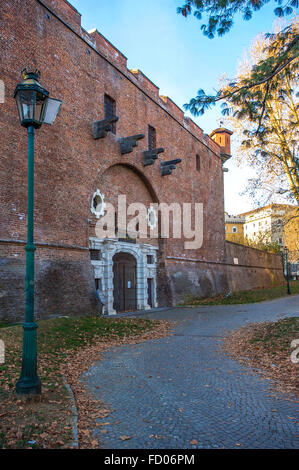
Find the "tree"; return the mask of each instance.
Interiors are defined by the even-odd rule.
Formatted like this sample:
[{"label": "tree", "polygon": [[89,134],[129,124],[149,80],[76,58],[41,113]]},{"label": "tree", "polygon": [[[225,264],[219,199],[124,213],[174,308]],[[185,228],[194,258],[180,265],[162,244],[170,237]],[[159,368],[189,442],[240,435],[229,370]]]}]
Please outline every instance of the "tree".
[{"label": "tree", "polygon": [[[256,88],[260,100],[262,84],[267,86],[264,91],[267,95],[271,90],[272,84],[278,76],[298,58],[298,31],[294,30],[290,25],[275,35],[269,33],[268,55],[253,66],[250,74],[242,80],[235,80],[230,83],[230,87],[220,90],[214,95],[207,95],[201,88],[196,96],[184,107],[196,116],[201,115],[213,105],[222,100],[235,103],[239,100],[245,104],[248,94],[250,98],[255,94]],[[216,34],[221,36],[231,29],[234,17],[241,12],[245,20],[251,19],[253,12],[262,8],[270,0],[187,0],[183,6],[177,9],[178,13],[186,17],[193,12],[195,17],[202,21],[204,14],[209,19],[207,24],[202,23],[201,28],[206,36],[213,39]],[[277,5],[273,12],[279,17],[292,14],[294,8],[298,7],[299,0],[271,0]],[[261,126],[264,115],[263,109],[258,109],[253,106],[254,102],[251,98],[251,107],[245,107],[245,111],[250,112],[261,111],[259,125]],[[225,115],[228,111],[228,106],[222,111]],[[263,102],[265,96],[261,97]]]},{"label": "tree", "polygon": [[289,251],[289,262],[294,263],[299,263],[299,208],[295,207],[288,212],[282,220],[283,228],[283,232],[284,244],[288,247]]},{"label": "tree", "polygon": [[244,241],[244,245],[264,251],[272,253],[280,253],[281,251],[281,247],[278,242],[268,242],[262,239],[252,240],[247,237],[245,237]]},{"label": "tree", "polygon": [[[177,8],[177,12],[185,17],[186,17],[193,13],[196,18],[203,21],[203,15],[206,15],[208,19],[208,24],[202,23],[201,28],[204,34],[211,39],[214,38],[215,34],[221,36],[228,32],[233,27],[233,19],[238,13],[242,13],[244,20],[250,20],[254,12],[259,10],[271,0],[187,0],[182,7]],[[292,14],[295,7],[297,9],[299,4],[298,0],[272,0],[272,3],[276,4],[276,8],[274,10],[274,14],[279,17]]]},{"label": "tree", "polygon": [[[223,104],[226,114],[230,114],[228,121],[237,135],[237,139],[241,142],[236,155],[237,161],[246,163],[256,170],[257,177],[250,180],[247,190],[253,196],[258,194],[260,200],[261,192],[265,198],[264,204],[269,202],[275,193],[286,197],[291,202],[295,201],[299,206],[299,190],[298,127],[299,121],[298,104],[296,100],[296,90],[298,86],[296,63],[292,62],[279,73],[272,82],[266,82],[237,96],[231,96],[230,103]],[[250,51],[250,56],[241,67],[238,74],[237,81],[241,83],[249,79],[252,75],[252,63],[271,61],[278,45],[276,36],[274,48],[272,36],[260,36],[255,42]],[[222,87],[223,92],[228,94],[233,86],[229,84]],[[298,32],[298,21],[289,27],[294,33]]]},{"label": "tree", "polygon": [[257,231],[252,234],[252,232],[244,237],[244,244],[255,248],[276,253],[280,252],[285,245],[289,250],[289,261],[293,263],[299,263],[299,209],[297,206],[285,205],[278,205],[269,222],[256,229]]}]

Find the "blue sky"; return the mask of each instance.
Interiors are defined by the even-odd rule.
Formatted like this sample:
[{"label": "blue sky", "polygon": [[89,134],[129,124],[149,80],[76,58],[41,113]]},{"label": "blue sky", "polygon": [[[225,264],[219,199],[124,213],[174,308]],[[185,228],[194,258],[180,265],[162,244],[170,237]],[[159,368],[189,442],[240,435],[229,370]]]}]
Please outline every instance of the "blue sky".
[{"label": "blue sky", "polygon": [[[271,1],[258,12],[256,12],[250,21],[244,21],[240,16],[235,19],[235,23],[231,31],[221,38],[208,39],[202,34],[199,21],[192,16],[186,19],[176,13],[176,8],[184,3],[184,0],[70,0],[71,4],[82,14],[82,26],[87,30],[96,28],[120,50],[128,59],[128,67],[141,69],[160,89],[160,94],[170,96],[180,108],[193,97],[199,88],[203,88],[207,93],[217,89],[220,77],[224,74],[232,79],[237,71],[238,64],[242,59],[244,54],[257,34],[272,31],[275,2]],[[233,159],[226,164],[230,171],[225,174],[225,209],[230,213],[239,213],[253,208],[252,201],[239,195],[245,184],[249,172],[236,168]],[[204,131],[209,133],[218,126],[221,118],[220,108],[216,107],[197,118],[192,117]]]}]

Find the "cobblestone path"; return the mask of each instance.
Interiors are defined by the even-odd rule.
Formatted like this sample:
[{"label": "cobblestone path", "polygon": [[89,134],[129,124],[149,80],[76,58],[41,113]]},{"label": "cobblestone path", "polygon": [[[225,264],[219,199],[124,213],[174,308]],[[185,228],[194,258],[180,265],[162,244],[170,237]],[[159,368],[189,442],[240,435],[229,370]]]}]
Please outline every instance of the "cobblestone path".
[{"label": "cobblestone path", "polygon": [[[228,332],[252,322],[271,321],[299,314],[299,295],[258,304],[226,306],[212,306],[196,308],[176,308],[141,315],[148,318],[161,318],[177,321],[173,336],[138,344],[114,348],[104,354],[103,360],[96,362],[82,377],[87,389],[114,410],[104,421],[111,423],[94,429],[94,434],[99,440],[101,447],[108,449],[160,449],[217,448],[294,448],[298,447],[298,432],[295,419],[298,406],[294,396],[273,391],[272,384],[248,367],[242,366],[219,351],[222,340]],[[124,441],[119,438],[124,435],[131,439]],[[198,442],[197,446],[190,444],[194,439]]]}]

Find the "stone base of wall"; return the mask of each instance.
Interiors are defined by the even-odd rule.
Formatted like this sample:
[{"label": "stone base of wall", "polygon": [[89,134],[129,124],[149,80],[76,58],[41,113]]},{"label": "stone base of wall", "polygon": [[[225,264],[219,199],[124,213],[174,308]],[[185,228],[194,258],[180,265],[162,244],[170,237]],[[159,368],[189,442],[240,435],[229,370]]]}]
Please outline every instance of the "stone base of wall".
[{"label": "stone base of wall", "polygon": [[[35,315],[36,319],[56,317],[61,315],[80,316],[96,314],[100,313],[99,304],[96,297],[94,278],[88,251],[79,253],[48,249],[37,249],[35,267]],[[6,253],[5,257],[0,258],[0,322],[14,322],[23,321],[25,317],[25,265],[24,246],[1,246],[1,251]]]},{"label": "stone base of wall", "polygon": [[228,283],[232,291],[271,287],[275,285],[283,283],[284,279],[281,256],[278,254],[272,254],[253,248],[227,241],[226,244],[226,251],[227,273]]},{"label": "stone base of wall", "polygon": [[198,259],[192,259],[168,258],[167,263],[168,281],[171,288],[172,299],[171,304],[174,305],[184,302],[189,298],[196,297],[211,297],[232,291],[246,290],[270,287],[283,283],[284,279],[281,259],[280,255],[267,253],[262,251],[231,242],[226,242],[225,249],[225,258],[223,262],[211,262]]},{"label": "stone base of wall", "polygon": [[171,304],[174,305],[184,302],[193,297],[211,297],[229,290],[225,266],[224,266],[197,261],[186,260],[182,261],[169,259],[167,265],[168,281],[171,287],[172,300]]},{"label": "stone base of wall", "polygon": [[[158,252],[157,281],[158,307],[180,304],[193,297],[208,297],[231,291],[246,290],[257,288],[270,287],[276,284],[282,284],[284,280],[280,256],[267,253],[226,241],[225,258],[224,262],[212,262],[192,259],[172,258],[161,259]],[[36,252],[35,275],[35,314],[37,319],[66,315],[75,316],[98,315],[100,311],[95,289],[95,277],[88,251],[77,251],[38,247]],[[25,307],[25,259],[24,246],[10,245],[1,245],[0,250],[0,320],[6,322],[24,321]]]}]

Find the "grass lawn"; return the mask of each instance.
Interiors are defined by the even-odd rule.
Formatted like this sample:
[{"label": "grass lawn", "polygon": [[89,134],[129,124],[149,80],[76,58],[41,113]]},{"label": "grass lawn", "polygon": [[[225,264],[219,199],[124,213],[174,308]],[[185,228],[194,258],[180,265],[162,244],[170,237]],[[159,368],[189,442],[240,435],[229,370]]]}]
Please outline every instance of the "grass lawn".
[{"label": "grass lawn", "polygon": [[261,325],[257,324],[254,329],[250,340],[250,344],[259,346],[265,352],[275,358],[282,351],[290,352],[290,344],[293,339],[296,339],[299,333],[299,317],[292,317],[269,323],[265,323]]},{"label": "grass lawn", "polygon": [[[276,298],[282,297],[287,295],[287,290],[286,285],[269,288],[253,289],[253,290],[233,292],[226,296],[225,294],[219,295],[214,297],[206,298],[197,298],[191,297],[186,300],[185,305],[224,305],[237,304],[252,303],[275,299]],[[291,294],[299,294],[299,281],[291,281],[290,286]]]},{"label": "grass lawn", "polygon": [[[142,319],[109,319],[97,317],[71,318],[62,317],[54,319],[39,321],[38,334],[38,373],[42,383],[42,395],[30,400],[18,397],[14,392],[16,382],[19,378],[21,367],[23,329],[20,325],[0,328],[0,338],[5,344],[5,363],[0,365],[0,448],[61,448],[70,446],[72,439],[72,400],[64,384],[63,375],[71,386],[74,393],[79,414],[80,436],[83,442],[88,433],[88,419],[107,416],[107,410],[100,410],[96,417],[93,413],[93,402],[86,396],[86,392],[80,389],[79,376],[104,350],[114,344],[132,342],[165,334],[165,322]],[[84,418],[87,423],[84,427]]]},{"label": "grass lawn", "polygon": [[290,317],[275,322],[251,324],[234,332],[226,339],[224,347],[235,359],[244,364],[253,366],[261,370],[264,376],[275,381],[278,388],[283,392],[287,391],[298,395],[298,364],[291,362],[291,354],[294,350],[291,346],[292,341],[299,338],[299,317]]}]

